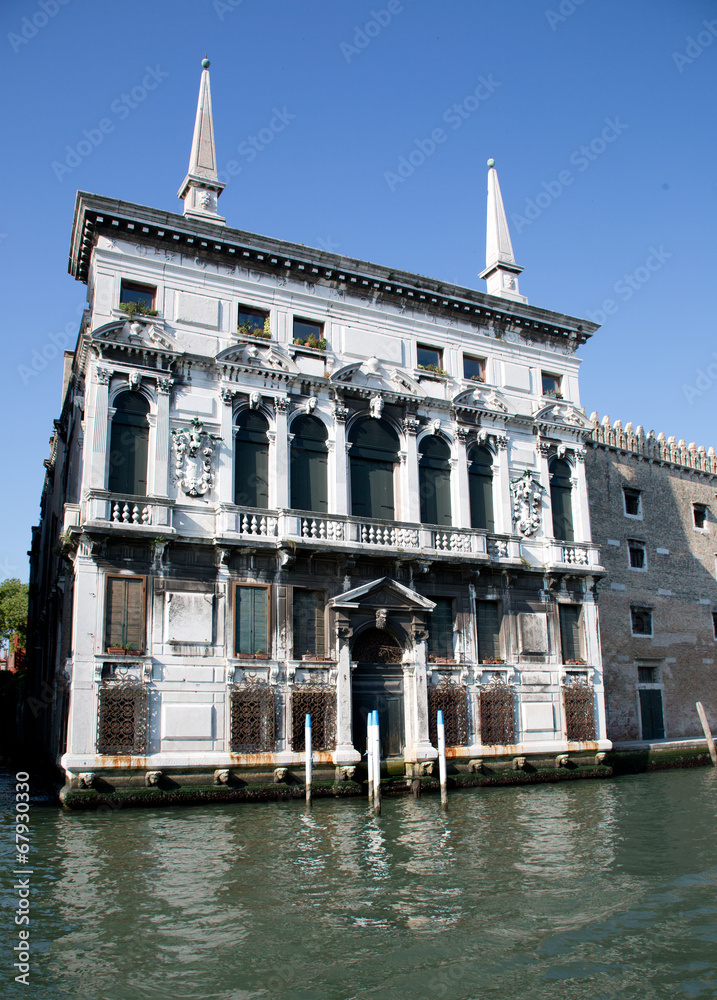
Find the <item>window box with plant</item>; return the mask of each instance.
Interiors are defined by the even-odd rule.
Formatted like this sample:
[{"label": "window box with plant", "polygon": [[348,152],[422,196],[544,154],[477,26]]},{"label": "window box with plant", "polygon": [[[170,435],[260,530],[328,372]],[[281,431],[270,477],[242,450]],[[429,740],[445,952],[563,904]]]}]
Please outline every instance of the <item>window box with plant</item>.
[{"label": "window box with plant", "polygon": [[265,310],[252,309],[248,307],[239,306],[237,321],[237,335],[239,336],[255,338],[267,340],[272,338],[269,315]]},{"label": "window box with plant", "polygon": [[253,653],[235,653],[235,658],[240,659],[251,659],[268,660],[270,655],[263,650],[258,650]]},{"label": "window box with plant", "polygon": [[501,665],[505,663],[505,660],[502,658],[493,657],[491,658],[483,658],[481,662],[485,665]]},{"label": "window box with plant", "polygon": [[424,365],[418,363],[417,368],[420,375],[425,376],[445,377],[449,376],[449,372],[441,367],[431,364]]},{"label": "window box with plant", "polygon": [[140,316],[155,317],[158,315],[158,310],[154,308],[150,308],[141,301],[126,301],[119,304],[119,310],[127,314],[131,319],[138,315]]},{"label": "window box with plant", "polygon": [[566,665],[574,665],[581,666],[586,665],[586,661],[582,658],[573,658],[566,660]]},{"label": "window box with plant", "polygon": [[327,341],[323,334],[324,334],[323,324],[314,321],[306,320],[294,317],[293,322],[292,339],[294,345],[308,348],[313,350],[324,351],[327,346]]},{"label": "window box with plant", "polygon": [[443,665],[442,664],[448,665],[455,664],[459,661],[455,658],[451,658],[444,656],[429,654],[428,657],[428,663]]},{"label": "window box with plant", "polygon": [[156,303],[156,290],[154,286],[143,285],[123,280],[121,283],[120,292],[119,310],[133,318],[135,316],[145,316],[150,317],[158,315],[158,311],[155,307]]},{"label": "window box with plant", "polygon": [[327,347],[327,343],[326,338],[322,337],[318,338],[315,334],[312,333],[303,338],[301,337],[294,337],[293,341],[294,345],[308,348],[319,351],[325,351]]},{"label": "window box with plant", "polygon": [[137,654],[139,650],[135,650],[132,643],[128,643],[123,645],[118,645],[108,646],[107,653],[114,656],[119,655],[126,655]]}]

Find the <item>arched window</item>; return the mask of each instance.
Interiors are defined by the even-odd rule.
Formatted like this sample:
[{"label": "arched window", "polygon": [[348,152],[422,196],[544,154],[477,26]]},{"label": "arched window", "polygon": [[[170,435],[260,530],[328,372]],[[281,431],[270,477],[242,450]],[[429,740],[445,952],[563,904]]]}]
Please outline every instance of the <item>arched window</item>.
[{"label": "arched window", "polygon": [[147,496],[147,472],[149,425],[147,417],[150,408],[149,403],[141,393],[134,391],[120,392],[114,401],[115,412],[111,424],[108,487],[109,492],[140,496]]},{"label": "arched window", "polygon": [[554,537],[559,540],[574,541],[574,534],[571,495],[572,491],[571,474],[571,467],[567,462],[559,459],[554,459],[549,463],[550,481],[550,489]]},{"label": "arched window", "polygon": [[239,505],[261,508],[268,508],[268,423],[260,413],[252,410],[242,410],[238,416],[236,422],[235,449],[235,493],[234,502]]},{"label": "arched window", "polygon": [[493,457],[488,449],[477,446],[471,449],[468,455],[469,489],[470,497],[471,523],[472,528],[484,529],[490,532],[494,531],[493,490],[493,475],[492,471]]},{"label": "arched window", "polygon": [[366,417],[353,424],[349,437],[352,446],[350,451],[351,513],[356,516],[394,520],[394,467],[398,460],[399,441],[396,434],[385,421]]},{"label": "arched window", "polygon": [[292,438],[290,456],[290,467],[291,487],[290,504],[293,509],[321,513],[328,513],[327,484],[327,430],[322,421],[310,415],[296,417],[291,426]]},{"label": "arched window", "polygon": [[450,456],[450,448],[444,440],[436,435],[423,438],[419,447],[419,482],[421,522],[425,524],[451,525]]}]

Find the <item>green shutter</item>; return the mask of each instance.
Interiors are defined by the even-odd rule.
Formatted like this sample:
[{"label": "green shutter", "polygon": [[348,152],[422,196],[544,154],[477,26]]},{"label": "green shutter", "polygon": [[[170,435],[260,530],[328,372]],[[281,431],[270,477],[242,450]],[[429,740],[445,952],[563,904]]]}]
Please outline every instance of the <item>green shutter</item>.
[{"label": "green shutter", "polygon": [[268,441],[266,436],[268,425],[264,417],[253,411],[244,411],[238,416],[235,444],[235,504],[263,509],[268,508]]},{"label": "green shutter", "polygon": [[428,616],[428,651],[430,655],[449,658],[453,658],[454,653],[453,646],[453,602],[451,598],[433,597],[437,607]]},{"label": "green shutter", "polygon": [[582,657],[581,648],[580,621],[581,606],[561,604],[560,609],[560,623],[561,645],[563,661],[578,659]]},{"label": "green shutter", "polygon": [[664,738],[664,725],[662,703],[662,692],[658,689],[640,689],[639,693],[642,728],[642,738],[646,740]]},{"label": "green shutter", "polygon": [[492,601],[478,600],[477,605],[478,660],[500,658],[500,631],[501,617],[498,602]]},{"label": "green shutter", "polygon": [[351,511],[354,516],[393,520],[395,516],[393,478],[395,464],[398,460],[398,439],[390,426],[383,421],[365,418],[353,425],[349,436],[352,446],[350,454]]},{"label": "green shutter", "polygon": [[324,617],[325,598],[323,592],[296,588],[293,592],[293,656],[297,659],[307,653],[314,655],[325,655]]},{"label": "green shutter", "polygon": [[486,449],[477,447],[471,450],[469,457],[469,487],[471,518],[471,527],[475,529],[481,529],[494,532],[492,456]]},{"label": "green shutter", "polygon": [[419,488],[422,523],[448,526],[452,523],[451,506],[450,449],[440,437],[425,437],[420,446],[419,471]]},{"label": "green shutter", "polygon": [[141,394],[134,392],[122,392],[115,401],[116,411],[112,419],[110,442],[108,488],[110,492],[139,496],[147,496],[147,476],[149,428],[147,418],[149,407],[147,400]]},{"label": "green shutter", "polygon": [[144,652],[144,578],[131,578],[109,577],[107,581],[105,619],[105,646],[130,646],[133,652]]},{"label": "green shutter", "polygon": [[572,508],[572,485],[570,476],[571,470],[567,462],[556,460],[550,463],[550,488],[554,538],[565,541],[574,541],[574,534]]},{"label": "green shutter", "polygon": [[235,629],[236,633],[235,652],[243,654],[268,653],[268,589],[264,587],[236,586],[236,616]]}]

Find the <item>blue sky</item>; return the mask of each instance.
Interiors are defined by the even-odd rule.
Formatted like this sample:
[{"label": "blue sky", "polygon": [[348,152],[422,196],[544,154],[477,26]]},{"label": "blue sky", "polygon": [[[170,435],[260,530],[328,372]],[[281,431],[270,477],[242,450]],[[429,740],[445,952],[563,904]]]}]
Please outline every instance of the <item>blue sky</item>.
[{"label": "blue sky", "polygon": [[[521,290],[534,305],[604,322],[582,353],[581,389],[585,408],[708,446],[717,443],[713,417],[717,395],[717,348],[714,332],[717,182],[714,96],[717,92],[717,2],[704,0],[445,0],[124,0],[120,4],[73,0],[3,0],[0,10],[4,104],[4,200],[0,231],[5,329],[2,402],[7,446],[0,549],[0,576],[26,576],[31,524],[36,523],[49,437],[60,409],[61,347],[73,345],[86,289],[66,273],[76,189],[180,212],[176,192],[187,168],[202,56],[210,54],[218,165],[235,171],[219,203],[229,225],[481,289],[485,242],[486,158],[495,157],[521,276]],[[418,165],[400,181],[398,167],[409,160]],[[435,129],[444,137],[431,149]]]}]

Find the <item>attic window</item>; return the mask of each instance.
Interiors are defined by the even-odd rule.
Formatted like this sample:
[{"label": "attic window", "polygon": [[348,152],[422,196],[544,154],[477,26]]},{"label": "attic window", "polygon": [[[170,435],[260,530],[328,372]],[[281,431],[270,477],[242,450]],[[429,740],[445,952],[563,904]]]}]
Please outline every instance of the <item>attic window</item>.
[{"label": "attic window", "polygon": [[237,333],[249,336],[270,336],[268,329],[268,325],[269,313],[265,310],[256,309],[245,305],[239,305],[237,323]]},{"label": "attic window", "polygon": [[541,372],[542,386],[542,394],[548,396],[562,398],[561,383],[561,376],[545,372]]},{"label": "attic window", "polygon": [[705,530],[707,527],[707,511],[705,507],[698,504],[693,504],[693,515],[694,527],[698,529]]},{"label": "attic window", "polygon": [[155,309],[156,287],[144,285],[122,280],[120,294],[120,305],[125,304],[138,304],[142,307],[137,312],[151,310]]},{"label": "attic window", "polygon": [[464,355],[463,362],[464,378],[467,379],[480,382],[485,382],[486,360],[483,358]]}]

